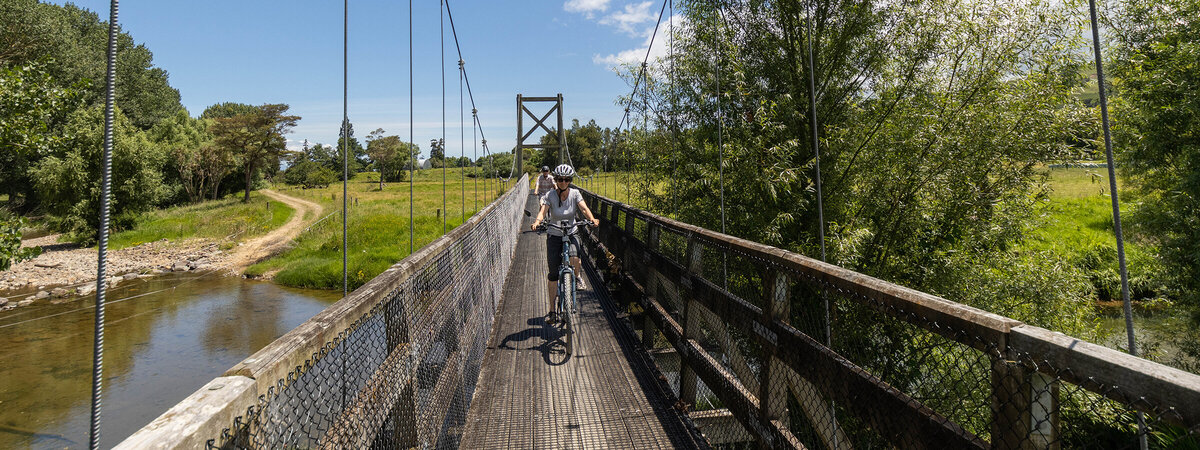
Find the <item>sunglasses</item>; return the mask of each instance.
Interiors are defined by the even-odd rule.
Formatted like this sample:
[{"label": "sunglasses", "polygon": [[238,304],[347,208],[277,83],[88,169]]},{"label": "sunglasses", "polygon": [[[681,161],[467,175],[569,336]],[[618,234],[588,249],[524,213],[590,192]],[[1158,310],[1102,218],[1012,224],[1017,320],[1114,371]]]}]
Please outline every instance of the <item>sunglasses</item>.
[{"label": "sunglasses", "polygon": [[573,178],[565,177],[554,177],[554,181],[557,182],[571,182]]}]

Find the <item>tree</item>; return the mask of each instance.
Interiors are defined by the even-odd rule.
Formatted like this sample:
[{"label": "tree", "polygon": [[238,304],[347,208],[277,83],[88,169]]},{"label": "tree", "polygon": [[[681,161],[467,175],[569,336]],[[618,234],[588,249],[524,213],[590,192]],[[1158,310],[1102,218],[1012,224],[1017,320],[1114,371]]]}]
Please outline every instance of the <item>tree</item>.
[{"label": "tree", "polygon": [[[49,66],[51,76],[66,87],[80,82],[83,105],[94,106],[104,103],[108,26],[94,13],[70,4],[62,6],[41,3],[33,0],[0,0],[0,60],[6,65],[22,65],[41,60],[54,59],[54,64]],[[117,75],[120,82],[116,85],[115,99],[134,126],[145,131],[181,107],[179,93],[168,84],[166,71],[153,66],[153,55],[145,46],[136,44],[130,34],[119,32],[117,38]]]},{"label": "tree", "polygon": [[7,195],[10,207],[17,206],[31,194],[32,184],[28,177],[28,171],[32,163],[41,159],[60,143],[62,137],[56,128],[77,105],[77,91],[73,88],[60,87],[47,71],[44,64],[35,63],[23,66],[5,69],[0,67],[0,150],[0,186]]},{"label": "tree", "polygon": [[383,129],[376,129],[368,140],[368,146],[367,151],[380,174],[380,190],[383,190],[385,178],[401,170],[405,166],[396,162],[409,160],[405,153],[410,147],[401,141],[398,136],[383,136]]},{"label": "tree", "polygon": [[240,115],[250,114],[255,112],[258,107],[247,104],[232,102],[222,102],[207,107],[202,113],[200,119],[207,119],[230,118]]},{"label": "tree", "polygon": [[336,155],[334,167],[337,173],[338,179],[342,179],[344,159],[342,152],[347,151],[350,156],[349,161],[349,172],[352,177],[354,173],[362,172],[367,164],[367,155],[366,151],[355,137],[352,123],[346,120],[340,130],[337,146],[333,149]]},{"label": "tree", "polygon": [[24,220],[19,217],[10,217],[2,211],[0,211],[0,271],[8,270],[12,264],[35,257],[41,253],[41,247],[37,247],[21,248],[21,228],[24,224]]},{"label": "tree", "polygon": [[[84,243],[96,242],[99,224],[101,169],[100,165],[104,134],[104,111],[101,106],[74,111],[63,130],[64,143],[31,168],[31,176],[50,225]],[[164,168],[169,157],[167,152],[147,138],[146,133],[138,129],[118,110],[115,114],[113,138],[111,204],[114,228],[123,228],[132,224],[137,215],[163,204],[176,195],[172,188],[164,182]]]},{"label": "tree", "polygon": [[214,136],[214,143],[238,156],[245,182],[245,191],[243,202],[249,201],[253,178],[256,171],[265,165],[273,163],[277,165],[280,157],[286,152],[286,142],[283,135],[290,132],[299,120],[300,116],[286,115],[288,104],[265,104],[250,112],[227,118],[217,118],[210,130]]},{"label": "tree", "polygon": [[1140,205],[1133,213],[1133,218],[1159,246],[1164,264],[1172,269],[1163,271],[1172,278],[1177,295],[1191,305],[1200,321],[1200,99],[1197,95],[1197,82],[1200,76],[1200,3],[1184,0],[1165,0],[1145,3],[1124,1],[1115,25],[1116,46],[1114,58],[1114,116],[1116,147],[1122,173],[1139,194]]},{"label": "tree", "polygon": [[[742,3],[742,7],[717,10],[718,3],[687,3],[687,26],[676,41],[675,60],[653,65],[632,103],[625,97],[617,103],[630,106],[633,128],[599,135],[609,167],[633,167],[639,174],[628,182],[642,203],[696,225],[726,229],[741,237],[815,256],[820,254],[812,135],[819,137],[829,262],[932,293],[952,290],[952,276],[984,278],[990,261],[1001,261],[1036,217],[1043,177],[1034,167],[1064,158],[1084,107],[1070,96],[1085,58],[1073,51],[1082,44],[1062,31],[1073,27],[1063,5],[1048,1],[987,4],[950,0],[898,4],[881,0],[799,2],[783,0]],[[972,296],[978,305],[1034,323],[1077,323],[1057,314],[1021,310],[1014,299],[993,294]],[[813,8],[815,41],[818,129],[811,129],[806,48],[809,39],[805,7]],[[1073,289],[1023,301],[1052,303],[1087,294]],[[1013,283],[1040,284],[1033,272]],[[717,213],[723,190],[726,224]],[[624,69],[629,84],[640,67]],[[1063,290],[1079,286],[1063,279]],[[1070,272],[1045,270],[1070,279]]]},{"label": "tree", "polygon": [[436,168],[440,168],[443,166],[445,157],[445,145],[444,140],[438,139],[432,139],[431,142],[430,158],[432,167]]}]

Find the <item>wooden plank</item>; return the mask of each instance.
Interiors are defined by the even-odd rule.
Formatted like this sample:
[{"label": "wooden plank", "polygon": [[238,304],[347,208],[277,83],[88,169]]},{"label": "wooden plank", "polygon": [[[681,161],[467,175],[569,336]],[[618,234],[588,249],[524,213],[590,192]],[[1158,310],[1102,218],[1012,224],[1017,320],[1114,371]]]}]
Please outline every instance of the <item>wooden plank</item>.
[{"label": "wooden plank", "polygon": [[1126,353],[1077,339],[1063,334],[1028,325],[1012,328],[1009,345],[1011,356],[1031,358],[1040,372],[1061,378],[1065,382],[1076,384],[1133,408],[1149,413],[1160,419],[1185,427],[1195,427],[1200,424],[1200,376],[1130,355]]},{"label": "wooden plank", "polygon": [[240,376],[215,378],[119,444],[114,448],[123,450],[144,449],[186,449],[205,448],[207,440],[220,437],[224,429],[232,425],[235,417],[246,414],[248,408],[258,403],[254,380]]},{"label": "wooden plank", "polygon": [[708,440],[710,444],[717,445],[742,444],[755,442],[754,437],[748,434],[731,412],[725,408],[718,409],[688,412],[689,417]]}]

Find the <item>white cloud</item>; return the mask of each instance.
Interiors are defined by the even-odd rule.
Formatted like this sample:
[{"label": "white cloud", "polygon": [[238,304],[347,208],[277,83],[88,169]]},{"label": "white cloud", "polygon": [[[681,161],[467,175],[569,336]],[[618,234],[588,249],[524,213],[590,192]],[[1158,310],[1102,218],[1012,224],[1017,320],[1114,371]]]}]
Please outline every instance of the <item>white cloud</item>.
[{"label": "white cloud", "polygon": [[599,22],[600,24],[613,26],[631,36],[636,36],[640,34],[642,30],[637,26],[647,22],[652,22],[656,20],[657,16],[652,10],[654,3],[650,1],[640,3],[625,5],[622,10],[613,13],[603,18]]},{"label": "white cloud", "polygon": [[[654,34],[654,28],[652,24],[644,30],[642,34],[644,39],[642,45],[637,48],[626,50],[617,53],[602,56],[598,54],[593,56],[593,62],[610,68],[631,64],[635,66],[640,65],[647,55],[647,49],[653,46],[649,54],[648,63],[653,66],[658,60],[665,58],[669,55],[672,36],[668,23],[668,19],[664,18],[663,22],[658,31],[657,35]],[[684,19],[678,15],[674,17],[674,26],[677,33],[687,26]]]},{"label": "white cloud", "polygon": [[568,12],[579,13],[584,13],[588,19],[594,18],[594,13],[601,12],[607,9],[609,0],[568,0],[563,4],[563,9]]}]

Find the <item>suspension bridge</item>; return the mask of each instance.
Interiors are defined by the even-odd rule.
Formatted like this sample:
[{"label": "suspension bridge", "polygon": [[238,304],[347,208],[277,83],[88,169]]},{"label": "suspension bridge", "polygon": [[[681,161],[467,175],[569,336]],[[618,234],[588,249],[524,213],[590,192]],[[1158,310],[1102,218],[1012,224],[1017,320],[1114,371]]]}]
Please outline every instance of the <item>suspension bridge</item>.
[{"label": "suspension bridge", "polygon": [[[583,232],[586,284],[575,352],[563,352],[558,329],[546,323],[545,252],[523,212],[537,207],[523,176],[506,193],[466,221],[211,381],[121,443],[118,448],[824,448],[969,448],[1048,449],[1087,447],[1195,447],[1200,429],[1200,376],[762,244],[655,215],[580,187],[602,225]],[[558,147],[567,161],[558,96]],[[525,136],[519,123],[517,165]],[[518,118],[526,113],[518,96]]]}]

